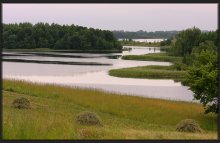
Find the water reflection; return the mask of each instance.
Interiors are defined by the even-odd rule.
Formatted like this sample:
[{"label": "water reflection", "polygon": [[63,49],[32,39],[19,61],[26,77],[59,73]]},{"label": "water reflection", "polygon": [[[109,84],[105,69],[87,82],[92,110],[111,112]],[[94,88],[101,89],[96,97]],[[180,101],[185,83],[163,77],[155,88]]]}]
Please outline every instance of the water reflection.
[{"label": "water reflection", "polygon": [[122,55],[139,55],[153,53],[157,53],[161,52],[159,47],[148,47],[134,46],[123,46],[124,49],[132,49],[130,50],[123,51]]},{"label": "water reflection", "polygon": [[[51,61],[74,62],[81,62],[90,63],[88,62],[104,63],[111,64],[109,65],[101,65],[103,66],[95,65],[61,65],[53,64],[29,63],[7,62],[3,62],[3,78],[17,79],[21,80],[25,80],[33,82],[44,83],[50,83],[62,85],[82,87],[85,88],[93,88],[111,92],[114,92],[132,95],[157,98],[177,100],[190,101],[193,99],[192,92],[178,82],[174,82],[173,80],[163,80],[143,79],[123,78],[113,77],[108,75],[108,70],[113,69],[128,67],[142,66],[151,65],[162,65],[166,66],[171,65],[171,63],[165,62],[143,61],[120,60],[121,55],[134,55],[145,54],[155,52],[160,52],[159,48],[140,47],[134,46],[128,46],[132,49],[129,51],[123,51],[123,53],[94,54],[82,53],[61,53],[47,52],[46,55],[30,53],[10,53],[13,54],[27,54],[24,56],[5,56],[2,58],[9,59],[22,59],[26,60]],[[80,58],[74,57],[69,56],[80,56]],[[65,57],[66,54],[70,57]],[[51,55],[57,55],[55,56],[49,56]]]}]

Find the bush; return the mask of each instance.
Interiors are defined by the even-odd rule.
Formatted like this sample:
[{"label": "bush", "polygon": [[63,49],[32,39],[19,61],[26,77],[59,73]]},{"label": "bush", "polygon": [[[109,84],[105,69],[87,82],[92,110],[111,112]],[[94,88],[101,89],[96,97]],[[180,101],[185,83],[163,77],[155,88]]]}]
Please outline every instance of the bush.
[{"label": "bush", "polygon": [[14,108],[23,109],[29,109],[30,107],[30,101],[28,99],[21,97],[23,98],[18,98],[13,101],[12,105]]},{"label": "bush", "polygon": [[195,120],[190,119],[187,119],[183,120],[179,123],[178,123],[176,127],[176,131],[181,132],[202,132],[202,130],[199,125]]},{"label": "bush", "polygon": [[186,70],[187,70],[187,65],[184,64],[180,62],[174,62],[174,63],[173,67],[177,70],[179,71]]},{"label": "bush", "polygon": [[103,125],[101,124],[101,120],[100,117],[95,113],[86,111],[84,112],[83,112],[77,115],[76,120],[77,123],[83,125]]}]

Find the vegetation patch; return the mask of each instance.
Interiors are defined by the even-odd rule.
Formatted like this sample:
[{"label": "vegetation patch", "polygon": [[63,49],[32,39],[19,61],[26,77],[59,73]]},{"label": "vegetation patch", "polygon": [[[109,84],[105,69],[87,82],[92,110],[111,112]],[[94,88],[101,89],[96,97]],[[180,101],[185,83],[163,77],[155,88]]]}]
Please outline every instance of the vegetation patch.
[{"label": "vegetation patch", "polygon": [[175,66],[171,65],[173,66],[142,66],[129,68],[115,69],[109,71],[109,75],[119,77],[141,78],[156,79],[171,79],[180,80],[184,78],[186,74],[186,72],[185,71],[181,71],[177,70]]},{"label": "vegetation patch", "polygon": [[76,120],[77,123],[81,125],[99,125],[99,126],[103,124],[101,124],[101,120],[100,118],[97,114],[93,112],[92,112],[87,111],[83,112],[77,115]]},{"label": "vegetation patch", "polygon": [[[3,24],[4,28],[3,30],[4,40],[3,44],[5,49],[36,49],[40,48],[39,51],[45,51],[49,49],[56,50],[121,50],[122,47],[115,37],[111,31],[84,27],[75,25],[63,25],[44,23],[39,23],[33,24],[25,22],[23,23],[7,24]],[[28,34],[23,34],[28,32]]]},{"label": "vegetation patch", "polygon": [[12,105],[14,108],[23,109],[29,109],[30,107],[30,102],[27,98],[21,97],[22,98],[18,98],[13,101]]},{"label": "vegetation patch", "polygon": [[162,61],[166,62],[181,61],[182,59],[182,57],[169,56],[167,53],[149,53],[151,54],[139,55],[126,55],[122,57],[122,59],[127,60],[134,60],[149,61]]},{"label": "vegetation patch", "polygon": [[176,131],[181,132],[193,132],[193,133],[197,132],[201,133],[202,131],[201,127],[200,126],[195,120],[190,119],[187,119],[183,120],[179,123],[178,123],[176,127]]}]

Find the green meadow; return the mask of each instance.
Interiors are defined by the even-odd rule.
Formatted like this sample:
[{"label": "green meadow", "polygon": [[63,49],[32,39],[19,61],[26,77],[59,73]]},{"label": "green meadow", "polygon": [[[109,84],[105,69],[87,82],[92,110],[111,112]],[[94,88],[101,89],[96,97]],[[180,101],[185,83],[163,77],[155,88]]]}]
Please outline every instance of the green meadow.
[{"label": "green meadow", "polygon": [[[3,79],[3,139],[217,139],[217,116],[214,114],[204,114],[204,110],[202,105],[198,103],[194,103],[186,102],[155,99],[124,95],[104,92],[95,90],[74,88],[54,85],[30,83],[29,82],[9,80]],[[94,112],[100,116],[102,121],[103,126],[88,126],[78,125],[76,122],[76,115],[84,111],[89,111]],[[177,124],[183,119],[193,119],[198,122],[203,130],[203,133],[190,133],[176,132],[175,129]],[[30,100],[31,105],[31,109],[17,109],[12,107],[13,99],[24,97]]]}]

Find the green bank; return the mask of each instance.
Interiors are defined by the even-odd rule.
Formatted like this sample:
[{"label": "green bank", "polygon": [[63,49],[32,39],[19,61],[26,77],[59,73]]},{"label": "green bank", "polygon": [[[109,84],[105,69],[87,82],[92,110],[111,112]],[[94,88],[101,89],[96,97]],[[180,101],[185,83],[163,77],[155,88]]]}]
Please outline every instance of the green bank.
[{"label": "green bank", "polygon": [[[203,106],[197,103],[193,103],[146,98],[109,93],[95,90],[72,88],[52,85],[28,83],[23,81],[3,80],[3,139],[217,139],[217,116],[214,114],[203,114],[204,111]],[[90,111],[94,112],[100,116],[103,124],[103,126],[86,126],[78,125],[75,120],[77,114],[84,111]],[[175,131],[176,126],[180,121],[188,118],[196,120],[200,125],[204,132],[200,133],[184,133]],[[11,106],[14,99],[19,98],[20,97],[25,97],[31,102],[31,109],[16,109]]]}]

